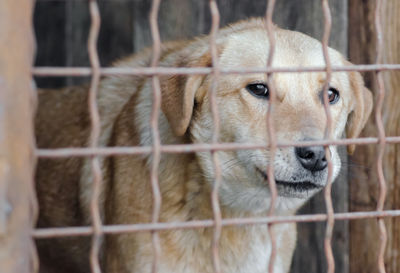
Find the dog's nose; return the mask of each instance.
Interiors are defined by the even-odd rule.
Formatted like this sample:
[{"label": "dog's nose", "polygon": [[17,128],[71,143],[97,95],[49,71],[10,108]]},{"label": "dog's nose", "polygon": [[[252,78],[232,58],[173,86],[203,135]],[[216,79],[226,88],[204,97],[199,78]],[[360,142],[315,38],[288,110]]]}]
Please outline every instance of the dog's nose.
[{"label": "dog's nose", "polygon": [[309,147],[296,147],[295,150],[296,156],[297,158],[300,162],[302,166],[308,170],[313,171],[320,171],[326,168],[327,166],[327,161],[325,155],[325,150],[323,146],[313,146]]}]

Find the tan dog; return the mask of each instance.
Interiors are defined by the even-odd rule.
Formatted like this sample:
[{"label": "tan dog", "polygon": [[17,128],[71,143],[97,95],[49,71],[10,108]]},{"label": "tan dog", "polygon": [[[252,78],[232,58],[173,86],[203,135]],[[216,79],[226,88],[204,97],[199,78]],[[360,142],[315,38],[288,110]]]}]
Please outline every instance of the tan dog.
[{"label": "tan dog", "polygon": [[[149,125],[152,102],[152,90],[151,77],[113,76],[101,81],[98,100],[102,123],[101,146],[140,146],[153,144]],[[89,161],[74,157],[66,159],[41,159],[38,166],[37,177],[40,211],[39,227],[90,225],[89,205],[91,193],[91,175]],[[210,196],[214,179],[212,159],[208,151],[192,154],[162,154],[159,170],[159,181],[162,197],[161,222],[213,219]],[[159,125],[162,144],[189,143],[209,143],[212,136],[212,119],[208,91],[212,82],[212,75],[177,75],[160,77],[162,93],[162,110]],[[268,141],[266,123],[269,93],[266,75],[262,74],[220,75],[217,85],[217,100],[221,122],[220,142],[260,143],[264,145]],[[274,73],[273,78],[277,98],[274,113],[276,136],[279,141],[299,141],[323,138],[326,121],[322,98],[325,73]],[[151,156],[115,156],[102,161],[104,182],[100,207],[104,224],[130,224],[151,222],[152,200],[149,171],[151,164]],[[268,163],[268,150],[219,151],[222,173],[222,184],[218,192],[223,218],[266,216],[270,202],[270,194],[266,172]],[[37,122],[38,146],[48,148],[87,145],[90,127],[87,106],[87,88],[80,87],[54,91],[41,91]],[[302,204],[325,185],[327,177],[327,165],[323,147],[277,148],[274,164],[278,195],[276,210],[278,215],[293,215]],[[357,137],[371,112],[372,97],[358,72],[335,72],[332,76],[328,95],[333,122],[333,136],[340,139],[346,127],[348,137]],[[158,269],[159,273],[202,272],[213,272],[210,248],[213,234],[212,228],[159,231],[161,247]],[[271,248],[266,225],[223,227],[220,243],[220,257],[222,272],[233,273],[266,272]],[[263,21],[259,18],[248,21],[243,21],[221,30],[217,39],[220,67],[225,68],[250,67],[265,68],[269,48],[269,44]],[[106,236],[100,259],[105,272],[150,272],[153,258],[150,233],[126,233]],[[90,237],[38,241],[44,271],[89,272],[88,253],[90,246]],[[273,67],[324,66],[321,42],[299,33],[275,28],[276,48]],[[164,44],[160,65],[166,67],[211,67],[208,36],[191,41]],[[277,241],[277,254],[274,273],[288,272],[296,239],[296,224],[276,224],[274,228]],[[119,67],[148,66],[152,53],[148,50],[118,63]],[[341,163],[335,147],[330,147],[334,179],[338,175]],[[349,64],[337,51],[329,49],[331,64],[340,66]]]}]

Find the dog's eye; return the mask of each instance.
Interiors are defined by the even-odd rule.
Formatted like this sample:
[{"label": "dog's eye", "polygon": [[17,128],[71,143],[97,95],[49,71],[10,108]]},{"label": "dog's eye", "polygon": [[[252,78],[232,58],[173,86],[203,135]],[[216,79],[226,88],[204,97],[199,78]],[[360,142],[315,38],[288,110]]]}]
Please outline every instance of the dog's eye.
[{"label": "dog's eye", "polygon": [[330,104],[334,104],[337,103],[340,97],[339,92],[337,89],[331,87],[330,89],[329,87],[328,94],[328,100]]},{"label": "dog's eye", "polygon": [[248,84],[246,87],[247,90],[253,95],[259,98],[268,99],[269,97],[269,90],[267,85],[262,83],[254,83],[252,84]]},{"label": "dog's eye", "polygon": [[[329,104],[334,105],[332,104],[336,104],[339,101],[340,95],[338,90],[332,87],[330,87],[327,92],[328,100]],[[323,92],[321,90],[320,95],[321,103],[324,104]]]}]

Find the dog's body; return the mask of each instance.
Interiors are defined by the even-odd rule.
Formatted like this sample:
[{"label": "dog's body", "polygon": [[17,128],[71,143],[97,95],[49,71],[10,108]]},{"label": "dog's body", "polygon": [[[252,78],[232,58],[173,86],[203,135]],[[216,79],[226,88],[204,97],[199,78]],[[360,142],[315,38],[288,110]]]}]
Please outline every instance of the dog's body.
[{"label": "dog's body", "polygon": [[[152,103],[152,89],[151,78],[126,76],[115,76],[101,80],[98,101],[102,127],[99,146],[150,146],[152,142],[150,119]],[[37,179],[40,208],[39,227],[90,225],[90,205],[92,176],[90,161],[78,158],[62,159],[41,159],[38,166]],[[162,154],[159,169],[159,182],[162,198],[160,222],[203,220],[213,218],[210,194],[214,180],[214,171],[210,152],[199,152],[194,154]],[[212,136],[212,119],[208,92],[212,82],[212,75],[160,76],[162,95],[162,110],[159,123],[161,142],[165,144],[188,143],[210,143]],[[103,183],[99,206],[104,224],[151,223],[153,201],[150,181],[151,155],[109,157],[102,161]],[[273,76],[276,95],[276,103],[273,114],[277,139],[285,141],[299,141],[307,139],[321,139],[324,135],[326,119],[321,97],[325,73],[280,73]],[[222,217],[227,218],[265,216],[269,208],[270,194],[266,174],[269,151],[259,150],[218,151],[222,173],[222,181],[219,193]],[[268,98],[251,92],[266,85],[266,74],[221,75],[217,84],[217,100],[221,125],[220,142],[264,143],[268,142],[266,122]],[[87,88],[81,87],[54,91],[41,91],[37,120],[38,146],[49,148],[87,145],[90,128],[87,105]],[[326,183],[327,170],[323,155],[310,166],[304,154],[311,150],[290,147],[278,149],[274,161],[275,177],[279,194],[275,212],[280,215],[293,215],[300,206]],[[158,272],[213,272],[211,249],[213,228],[198,228],[163,231],[159,232],[161,252],[158,262]],[[267,225],[223,227],[219,247],[222,272],[266,272],[271,248]],[[269,48],[263,20],[256,19],[242,22],[221,30],[217,42],[220,67],[265,67]],[[371,95],[363,86],[362,79],[357,72],[345,73],[332,74],[331,86],[340,91],[340,98],[331,105],[334,138],[340,138],[347,124],[348,137],[357,137],[371,110]],[[103,244],[101,262],[105,272],[150,272],[153,258],[151,234],[147,233],[125,233],[107,236]],[[276,49],[273,66],[324,66],[320,42],[299,33],[275,29]],[[39,249],[44,263],[42,272],[56,268],[59,273],[61,261],[66,272],[88,272],[90,239],[72,238],[55,241],[39,241]],[[208,36],[188,42],[166,43],[161,54],[160,66],[206,67],[211,65]],[[277,244],[277,254],[274,273],[288,272],[296,238],[295,224],[277,224],[273,226]],[[116,66],[129,67],[149,66],[152,51],[147,51],[120,62]],[[330,147],[334,179],[339,171],[341,162],[334,147]],[[345,65],[346,61],[336,51],[329,49],[333,65]],[[313,154],[317,155],[321,149],[311,146]]]}]

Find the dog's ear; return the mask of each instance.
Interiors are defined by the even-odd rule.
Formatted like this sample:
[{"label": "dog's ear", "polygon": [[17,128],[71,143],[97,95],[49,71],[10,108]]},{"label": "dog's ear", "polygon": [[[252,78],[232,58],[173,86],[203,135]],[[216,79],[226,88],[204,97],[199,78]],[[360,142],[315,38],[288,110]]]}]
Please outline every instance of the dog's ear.
[{"label": "dog's ear", "polygon": [[[353,99],[353,109],[349,116],[347,123],[346,132],[348,138],[357,138],[361,131],[365,125],[372,110],[373,104],[373,99],[371,91],[364,86],[364,82],[359,72],[350,72],[350,85],[352,93]],[[355,148],[355,144],[353,144],[346,147],[349,154],[353,154]]]},{"label": "dog's ear", "polygon": [[[196,93],[207,75],[174,75],[172,76],[164,77],[161,79],[162,105],[163,112],[166,116],[171,127],[175,135],[180,136],[184,135],[189,125],[192,115]],[[188,63],[181,63],[177,65],[180,67],[211,67],[211,57],[208,52],[195,60],[193,60]]]}]

